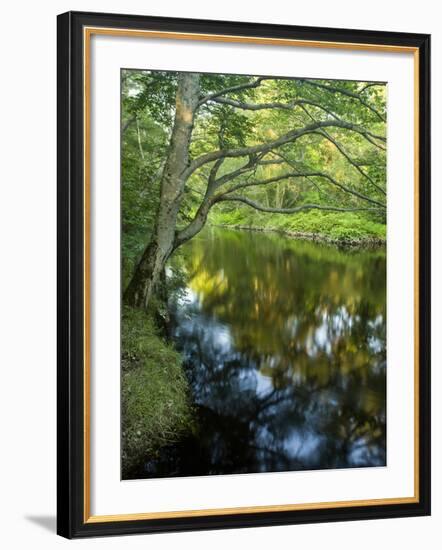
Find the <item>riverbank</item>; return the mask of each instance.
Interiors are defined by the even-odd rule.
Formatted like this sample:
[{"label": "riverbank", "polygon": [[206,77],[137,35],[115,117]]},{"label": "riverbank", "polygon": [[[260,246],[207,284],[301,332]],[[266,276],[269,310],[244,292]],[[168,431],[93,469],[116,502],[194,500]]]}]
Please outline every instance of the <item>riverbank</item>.
[{"label": "riverbank", "polygon": [[270,216],[264,216],[257,213],[253,215],[245,215],[240,211],[220,212],[212,217],[211,225],[226,228],[242,230],[276,233],[284,235],[294,239],[300,239],[326,243],[339,246],[354,247],[378,247],[386,244],[386,225],[368,220],[356,214],[326,213],[314,211],[302,213],[292,216],[277,214]]},{"label": "riverbank", "polygon": [[181,356],[167,340],[163,337],[151,316],[143,311],[125,306],[122,313],[122,382],[122,449],[123,479],[131,478],[131,470],[146,461],[154,459],[162,448],[175,442],[182,436],[193,429],[193,415],[188,382],[183,369]]},{"label": "riverbank", "polygon": [[358,238],[344,237],[336,238],[323,234],[303,232],[297,232],[278,228],[238,225],[233,226],[225,224],[212,224],[213,226],[227,229],[251,231],[269,233],[275,233],[287,236],[294,239],[299,239],[312,241],[314,242],[330,244],[338,246],[359,247],[373,247],[384,246],[386,243],[386,239],[370,236]]}]

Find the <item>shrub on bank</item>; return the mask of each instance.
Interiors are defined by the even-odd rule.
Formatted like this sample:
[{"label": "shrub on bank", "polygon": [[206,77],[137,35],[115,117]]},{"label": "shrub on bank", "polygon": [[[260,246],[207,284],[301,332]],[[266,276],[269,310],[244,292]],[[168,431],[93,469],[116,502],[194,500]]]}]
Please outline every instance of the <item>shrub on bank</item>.
[{"label": "shrub on bank", "polygon": [[316,237],[345,242],[345,241],[386,240],[386,225],[368,219],[356,213],[325,212],[317,210],[313,210],[290,215],[286,214],[274,214],[262,213],[252,210],[244,210],[239,208],[231,211],[215,211],[211,218],[212,223],[234,227],[238,226],[268,230],[273,230],[302,235],[311,235]]},{"label": "shrub on bank", "polygon": [[122,433],[123,477],[127,476],[131,469],[143,462],[154,458],[162,447],[172,444],[192,428],[193,418],[189,395],[189,386],[182,367],[180,355],[159,334],[150,316],[140,310],[124,306],[122,318]]}]

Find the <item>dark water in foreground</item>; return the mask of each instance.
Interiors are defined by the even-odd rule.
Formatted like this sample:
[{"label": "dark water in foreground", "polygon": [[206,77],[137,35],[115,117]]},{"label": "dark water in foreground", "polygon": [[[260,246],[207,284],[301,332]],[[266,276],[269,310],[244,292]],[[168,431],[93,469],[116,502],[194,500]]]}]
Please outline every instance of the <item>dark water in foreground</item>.
[{"label": "dark water in foreground", "polygon": [[198,427],[195,433],[179,444],[165,450],[159,460],[144,465],[144,477],[195,475],[379,466],[386,464],[386,273],[385,250],[363,251],[344,251],[310,242],[293,240],[277,235],[210,228],[187,244],[177,262],[186,269],[188,279],[184,294],[172,303],[173,338],[183,357],[194,400]]}]

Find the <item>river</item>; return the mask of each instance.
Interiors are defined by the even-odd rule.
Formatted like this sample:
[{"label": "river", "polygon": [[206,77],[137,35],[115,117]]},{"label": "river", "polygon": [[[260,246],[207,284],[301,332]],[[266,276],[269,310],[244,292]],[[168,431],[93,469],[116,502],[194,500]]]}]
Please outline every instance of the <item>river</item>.
[{"label": "river", "polygon": [[184,286],[171,303],[172,337],[182,355],[192,394],[196,419],[195,432],[178,444],[164,450],[159,458],[145,465],[145,476],[177,476],[381,466],[386,465],[386,249],[364,250],[346,250],[307,241],[296,240],[274,234],[208,227],[184,247],[169,269],[178,267],[186,273]]}]

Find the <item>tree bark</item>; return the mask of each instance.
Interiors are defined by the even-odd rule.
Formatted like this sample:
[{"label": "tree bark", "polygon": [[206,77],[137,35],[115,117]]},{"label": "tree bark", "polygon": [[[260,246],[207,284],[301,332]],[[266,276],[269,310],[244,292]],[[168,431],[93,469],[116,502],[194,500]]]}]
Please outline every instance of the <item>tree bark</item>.
[{"label": "tree bark", "polygon": [[177,215],[181,204],[186,179],[184,174],[189,162],[189,147],[193,128],[195,112],[198,106],[200,87],[199,83],[200,79],[198,74],[182,73],[179,78],[176,96],[176,105],[175,118],[166,161],[161,178],[160,200],[152,236],[150,241],[144,251],[131,280],[124,294],[124,301],[129,305],[141,308],[146,308],[166,262],[174,248]]}]

